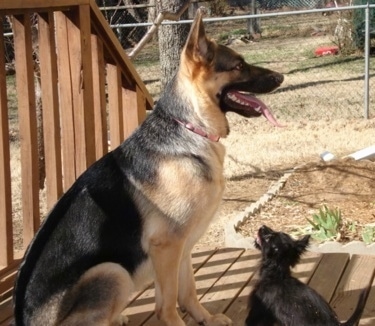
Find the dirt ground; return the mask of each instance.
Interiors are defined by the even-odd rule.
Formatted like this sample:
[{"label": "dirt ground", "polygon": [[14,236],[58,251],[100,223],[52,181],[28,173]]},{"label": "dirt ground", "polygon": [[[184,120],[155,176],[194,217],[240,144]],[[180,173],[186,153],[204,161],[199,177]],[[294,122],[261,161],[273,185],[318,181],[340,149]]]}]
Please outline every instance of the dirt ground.
[{"label": "dirt ground", "polygon": [[333,210],[337,209],[341,211],[343,223],[337,240],[345,242],[355,240],[362,240],[361,233],[365,225],[375,225],[375,163],[368,161],[356,161],[352,159],[346,159],[327,162],[312,163],[297,169],[288,179],[284,186],[274,199],[262,208],[260,212],[249,218],[239,231],[245,236],[254,236],[261,224],[277,227],[278,230],[292,234],[299,235],[309,231],[307,217],[312,220],[312,214],[317,214],[324,203],[328,209]]},{"label": "dirt ground", "polygon": [[[346,226],[342,230],[342,241],[359,239],[362,225],[375,222],[375,163],[370,161],[355,161],[341,158],[363,148],[373,145],[375,137],[375,120],[367,120],[304,121],[288,122],[286,128],[275,128],[268,125],[262,118],[247,120],[231,116],[232,131],[230,136],[223,141],[227,148],[227,157],[225,169],[227,184],[220,210],[216,219],[200,242],[202,244],[224,246],[224,227],[232,217],[244,211],[251,203],[255,202],[287,171],[301,165],[307,165],[293,173],[277,196],[258,213],[250,218],[241,229],[241,234],[253,236],[258,228],[264,223],[278,230],[296,234],[301,233],[308,224],[306,217],[311,218],[324,203],[331,209],[340,209]],[[328,163],[323,162],[319,155],[326,150],[332,152],[338,159]]]}]

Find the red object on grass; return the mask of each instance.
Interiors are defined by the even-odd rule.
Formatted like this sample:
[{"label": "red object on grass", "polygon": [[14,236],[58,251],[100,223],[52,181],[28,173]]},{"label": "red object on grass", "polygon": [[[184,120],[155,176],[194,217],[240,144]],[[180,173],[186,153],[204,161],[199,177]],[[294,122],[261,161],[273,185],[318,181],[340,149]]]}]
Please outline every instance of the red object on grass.
[{"label": "red object on grass", "polygon": [[333,55],[337,54],[339,50],[338,46],[323,46],[325,47],[320,47],[316,49],[314,53],[315,53],[316,56]]}]

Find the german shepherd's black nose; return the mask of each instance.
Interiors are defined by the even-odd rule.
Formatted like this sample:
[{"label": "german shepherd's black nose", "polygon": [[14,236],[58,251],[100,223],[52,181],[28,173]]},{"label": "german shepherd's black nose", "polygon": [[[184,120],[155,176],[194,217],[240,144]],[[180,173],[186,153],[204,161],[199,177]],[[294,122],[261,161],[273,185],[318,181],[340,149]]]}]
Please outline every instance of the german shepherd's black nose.
[{"label": "german shepherd's black nose", "polygon": [[275,82],[276,83],[280,85],[281,85],[281,84],[284,80],[284,76],[282,74],[275,72],[271,78],[273,78]]}]

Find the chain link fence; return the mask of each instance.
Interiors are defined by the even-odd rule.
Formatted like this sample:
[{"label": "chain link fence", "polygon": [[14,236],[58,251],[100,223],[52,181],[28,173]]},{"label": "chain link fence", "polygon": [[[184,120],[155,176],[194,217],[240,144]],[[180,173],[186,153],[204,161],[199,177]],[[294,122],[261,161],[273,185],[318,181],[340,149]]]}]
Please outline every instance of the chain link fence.
[{"label": "chain link fence", "polygon": [[[360,17],[365,17],[365,9],[352,9],[336,3],[328,3],[321,0],[288,0],[284,1],[258,0],[256,15],[248,16],[252,9],[250,1],[234,0],[225,3],[225,8],[220,15],[215,14],[209,2],[203,4],[211,9],[205,25],[208,35],[218,42],[229,46],[241,53],[250,63],[282,72],[285,76],[285,81],[281,87],[273,93],[262,97],[272,108],[277,117],[284,119],[318,119],[375,117],[375,40],[370,38],[369,57],[365,55],[363,43],[359,46],[355,41],[354,32],[356,25],[353,15],[360,13]],[[156,38],[143,49],[134,61],[140,74],[154,98],[158,98],[160,92],[158,58],[158,44]],[[370,36],[375,37],[375,19],[371,20],[375,10],[372,5],[370,13]],[[135,26],[125,27],[117,22],[115,29],[121,29],[124,35],[130,35]],[[360,29],[360,35],[364,36],[363,25]],[[366,75],[366,60],[368,60],[368,70]],[[248,28],[257,25],[255,31]]]},{"label": "chain link fence", "polygon": [[[130,0],[96,0],[105,17],[117,35],[124,48],[132,47],[139,42],[155,18],[155,0],[140,0],[136,1]],[[196,8],[202,5],[207,8],[210,16],[217,17],[237,14],[241,11],[246,14],[272,10],[301,9],[301,8],[308,9],[330,7],[335,2],[338,6],[342,0],[334,0],[334,2],[330,0],[209,0],[205,1],[193,0],[189,9],[189,15],[192,19]]]}]

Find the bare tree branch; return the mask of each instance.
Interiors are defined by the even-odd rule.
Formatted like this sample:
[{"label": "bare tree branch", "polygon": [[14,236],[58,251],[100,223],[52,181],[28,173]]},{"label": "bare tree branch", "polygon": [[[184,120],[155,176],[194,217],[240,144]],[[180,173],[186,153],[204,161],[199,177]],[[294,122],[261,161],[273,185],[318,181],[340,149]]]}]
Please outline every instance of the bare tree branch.
[{"label": "bare tree branch", "polygon": [[175,13],[164,11],[160,12],[154,21],[153,24],[134,49],[130,52],[129,57],[132,59],[134,59],[140,51],[145,45],[152,37],[158,29],[161,24],[164,20],[167,20],[178,21],[183,13],[186,11],[190,4],[192,0],[187,0],[183,6]]}]

